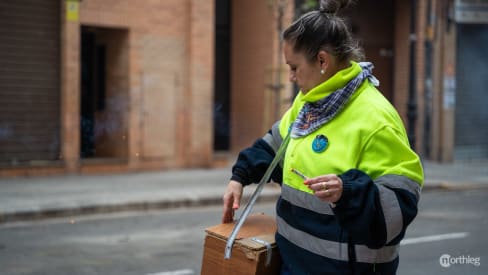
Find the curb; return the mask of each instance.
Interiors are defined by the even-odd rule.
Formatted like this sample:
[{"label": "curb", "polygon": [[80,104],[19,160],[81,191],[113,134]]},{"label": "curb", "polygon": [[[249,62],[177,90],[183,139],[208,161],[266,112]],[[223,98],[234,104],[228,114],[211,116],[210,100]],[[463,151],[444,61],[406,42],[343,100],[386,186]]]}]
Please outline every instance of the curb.
[{"label": "curb", "polygon": [[[62,218],[78,216],[115,213],[119,212],[142,211],[159,210],[208,206],[216,206],[222,204],[222,197],[219,193],[218,195],[195,198],[183,198],[172,200],[139,201],[116,204],[109,204],[89,205],[77,207],[57,208],[7,213],[0,213],[0,225],[13,222],[32,221],[37,221],[47,219]],[[433,180],[431,181],[426,181],[423,187],[423,191],[454,191],[484,189],[488,187],[488,183],[457,183]],[[279,196],[279,192],[261,193],[257,202],[271,202],[276,201]],[[242,201],[244,202],[249,200],[252,194],[244,194]]]},{"label": "curb", "polygon": [[444,190],[447,191],[471,190],[482,189],[488,188],[488,183],[462,183],[458,182],[458,183],[443,181],[426,181],[422,189],[424,191]]},{"label": "curb", "polygon": [[[0,213],[0,225],[13,222],[32,221],[37,221],[46,219],[63,218],[77,216],[114,213],[121,212],[141,211],[160,210],[182,208],[189,207],[187,208],[196,207],[213,206],[222,205],[222,197],[219,193],[219,196],[211,197],[205,197],[194,199],[186,198],[175,200],[166,200],[147,202],[147,201],[124,203],[121,204],[91,205],[67,208],[47,209],[27,211],[8,213]],[[261,194],[257,201],[258,202],[269,202],[276,201],[280,194]],[[243,196],[242,201],[250,200],[250,196]]]}]

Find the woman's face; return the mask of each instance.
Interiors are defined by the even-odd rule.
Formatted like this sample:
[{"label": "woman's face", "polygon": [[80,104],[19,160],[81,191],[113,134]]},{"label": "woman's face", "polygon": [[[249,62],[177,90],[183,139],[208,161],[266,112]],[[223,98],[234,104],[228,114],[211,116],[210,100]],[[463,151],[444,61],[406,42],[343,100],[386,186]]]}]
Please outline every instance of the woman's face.
[{"label": "woman's face", "polygon": [[320,73],[321,65],[318,59],[315,62],[311,63],[307,61],[306,56],[302,53],[298,53],[294,52],[293,48],[293,44],[285,40],[283,49],[286,63],[290,68],[289,80],[296,83],[301,89],[302,93],[306,94],[310,90],[324,81],[324,76]]}]

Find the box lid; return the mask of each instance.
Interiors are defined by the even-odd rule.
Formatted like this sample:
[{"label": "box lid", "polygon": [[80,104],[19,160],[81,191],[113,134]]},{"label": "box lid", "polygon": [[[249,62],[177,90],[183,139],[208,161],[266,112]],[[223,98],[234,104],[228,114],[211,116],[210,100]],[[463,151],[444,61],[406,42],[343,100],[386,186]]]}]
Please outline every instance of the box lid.
[{"label": "box lid", "polygon": [[[250,214],[240,229],[236,237],[236,243],[249,249],[256,250],[264,249],[265,245],[252,239],[255,238],[274,245],[275,242],[274,235],[277,229],[275,219],[274,217],[260,213],[258,214]],[[205,230],[208,234],[226,241],[232,232],[237,222],[235,220],[233,223],[221,224],[209,227]]]}]

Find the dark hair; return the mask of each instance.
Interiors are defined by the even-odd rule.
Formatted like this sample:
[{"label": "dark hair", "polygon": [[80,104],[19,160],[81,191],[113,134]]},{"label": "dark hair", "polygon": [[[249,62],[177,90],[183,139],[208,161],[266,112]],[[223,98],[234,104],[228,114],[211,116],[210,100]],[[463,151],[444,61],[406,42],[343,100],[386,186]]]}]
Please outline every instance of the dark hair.
[{"label": "dark hair", "polygon": [[295,52],[303,52],[307,57],[308,61],[312,62],[316,58],[319,51],[324,50],[337,58],[339,62],[352,61],[360,61],[364,58],[363,53],[357,42],[352,36],[344,20],[340,17],[336,15],[339,10],[349,5],[351,1],[345,0],[321,0],[320,9],[315,11],[311,11],[303,15],[289,26],[283,33],[283,40],[294,43],[293,48]]}]

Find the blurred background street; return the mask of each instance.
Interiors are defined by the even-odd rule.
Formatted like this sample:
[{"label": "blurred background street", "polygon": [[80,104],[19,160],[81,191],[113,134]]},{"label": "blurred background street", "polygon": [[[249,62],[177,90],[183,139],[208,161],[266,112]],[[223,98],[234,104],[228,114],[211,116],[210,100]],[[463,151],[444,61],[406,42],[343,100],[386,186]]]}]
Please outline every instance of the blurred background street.
[{"label": "blurred background street", "polygon": [[[297,87],[287,80],[289,69],[281,54],[283,28],[303,13],[317,8],[318,0],[214,0],[210,1],[154,0],[127,1],[105,0],[1,0],[0,5],[0,275],[77,274],[185,275],[200,273],[205,228],[220,223],[222,196],[238,152],[262,136],[288,108],[298,92]],[[410,227],[402,244],[399,274],[487,274],[488,241],[486,236],[488,192],[488,68],[485,61],[488,42],[488,0],[362,0],[343,11],[353,35],[359,40],[367,61],[374,63],[373,73],[380,81],[379,90],[398,111],[405,125],[410,144],[424,161],[425,181],[418,216]],[[274,202],[280,194],[279,185],[270,184],[265,187],[255,211],[274,215]],[[249,198],[256,186],[245,189],[245,199]]]}]

